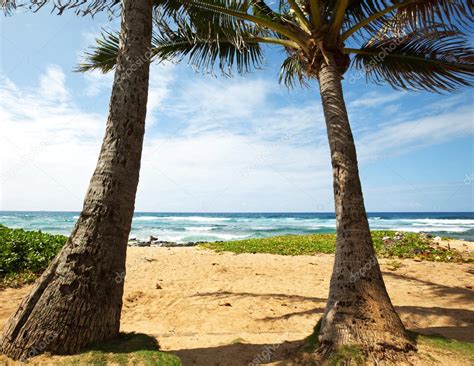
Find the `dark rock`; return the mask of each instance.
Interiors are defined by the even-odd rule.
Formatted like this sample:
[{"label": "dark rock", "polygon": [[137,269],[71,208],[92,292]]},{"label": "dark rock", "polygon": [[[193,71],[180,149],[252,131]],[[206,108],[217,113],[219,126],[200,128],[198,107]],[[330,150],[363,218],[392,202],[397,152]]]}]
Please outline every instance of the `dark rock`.
[{"label": "dark rock", "polygon": [[129,240],[128,242],[128,246],[137,247],[146,247],[150,246],[150,242],[142,241],[140,241],[135,239],[133,240]]}]

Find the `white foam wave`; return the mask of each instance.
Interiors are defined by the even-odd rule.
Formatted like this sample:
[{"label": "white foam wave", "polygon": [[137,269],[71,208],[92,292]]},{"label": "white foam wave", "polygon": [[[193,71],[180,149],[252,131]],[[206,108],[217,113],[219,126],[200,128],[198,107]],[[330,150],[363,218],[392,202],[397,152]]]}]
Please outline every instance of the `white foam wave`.
[{"label": "white foam wave", "polygon": [[408,222],[414,224],[438,225],[474,225],[474,219],[405,219],[401,220],[397,220],[397,221]]},{"label": "white foam wave", "polygon": [[210,231],[214,229],[214,227],[210,226],[209,227],[203,226],[201,227],[185,227],[185,230],[188,231],[192,231],[205,232]]},{"label": "white foam wave", "polygon": [[134,216],[133,221],[155,221],[160,219],[160,217],[154,216],[138,216],[140,217],[135,217]]},{"label": "white foam wave", "polygon": [[422,226],[424,227],[410,226],[402,226],[404,227],[399,227],[392,229],[396,231],[415,232],[454,232],[459,233],[466,232],[470,230],[470,228],[463,227],[447,226],[436,226],[428,227]]},{"label": "white foam wave", "polygon": [[186,221],[205,222],[214,222],[227,221],[231,220],[230,218],[216,217],[195,216],[169,216],[167,217],[160,217],[158,218],[162,220],[175,221]]},{"label": "white foam wave", "polygon": [[187,227],[185,231],[177,231],[170,229],[153,229],[151,232],[149,229],[143,228],[136,230],[132,230],[130,237],[136,238],[140,240],[148,240],[151,234],[159,239],[159,240],[168,241],[179,243],[186,243],[192,241],[215,241],[220,240],[225,241],[230,240],[241,239],[249,237],[247,234],[237,233],[220,233],[215,231],[211,232],[205,229],[214,229],[211,227]]}]

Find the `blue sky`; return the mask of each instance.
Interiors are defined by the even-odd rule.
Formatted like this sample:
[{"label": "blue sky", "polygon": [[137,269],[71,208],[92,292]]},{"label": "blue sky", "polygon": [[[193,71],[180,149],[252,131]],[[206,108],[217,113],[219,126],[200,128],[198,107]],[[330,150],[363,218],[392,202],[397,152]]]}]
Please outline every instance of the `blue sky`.
[{"label": "blue sky", "polygon": [[[278,49],[268,48],[264,68],[242,77],[227,78],[197,74],[188,65],[153,65],[152,70],[144,156],[136,207],[137,211],[203,211],[222,212],[259,211],[333,211],[332,184],[328,147],[317,85],[313,82],[308,89],[287,90],[276,82],[282,54]],[[0,73],[0,102],[2,179],[0,210],[79,210],[96,161],[105,126],[112,76],[98,73],[79,74],[72,71],[103,26],[116,29],[117,21],[111,22],[102,14],[93,19],[77,17],[70,13],[60,16],[52,15],[46,9],[36,14],[18,13],[8,18],[0,17],[1,66]],[[359,155],[361,177],[368,211],[473,211],[474,168],[473,163],[473,95],[471,90],[444,96],[426,93],[408,93],[366,83],[364,79],[353,82],[355,73],[349,71],[344,82],[345,95]]]}]

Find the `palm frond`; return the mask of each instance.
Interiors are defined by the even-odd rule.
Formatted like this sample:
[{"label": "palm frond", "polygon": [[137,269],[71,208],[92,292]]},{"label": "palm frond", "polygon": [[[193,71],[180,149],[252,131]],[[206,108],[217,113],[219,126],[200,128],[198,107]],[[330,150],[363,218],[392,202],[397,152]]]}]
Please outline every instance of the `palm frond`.
[{"label": "palm frond", "polygon": [[422,90],[434,92],[450,92],[455,91],[461,87],[472,85],[474,73],[474,54],[465,38],[458,31],[444,31],[442,27],[440,31],[432,30],[428,33],[422,33],[415,31],[402,38],[393,38],[373,40],[359,49],[345,49],[346,52],[355,54],[354,61],[355,68],[366,73],[366,78],[380,84],[386,82],[396,89],[417,90]]},{"label": "palm frond", "polygon": [[[382,11],[391,5],[391,2],[384,0],[368,0],[362,1],[354,0],[350,0],[347,5],[344,18],[342,24],[342,30],[343,32],[363,21],[373,15]],[[325,15],[326,19],[333,19],[336,14],[338,3],[336,0],[330,0],[326,2]],[[378,19],[366,25],[367,29],[373,31],[379,28],[383,22],[383,19]]]},{"label": "palm frond", "polygon": [[[238,25],[242,21],[234,16],[220,12],[219,9],[222,8],[239,13],[247,14],[248,8],[246,1],[234,0],[204,0],[200,1],[174,0],[155,0],[155,4],[158,10],[158,14],[153,17],[158,20],[158,16],[169,17],[176,22],[176,19],[181,19],[186,17],[196,25],[212,24],[216,26],[222,26],[227,28],[231,28]],[[208,4],[215,6],[210,9],[206,8]]]},{"label": "palm frond", "polygon": [[283,36],[297,41],[301,41],[303,34],[298,25],[282,15],[272,11],[262,0],[249,2],[252,7],[252,14],[248,13],[249,8],[247,0],[155,0],[163,10],[165,15],[172,16],[176,14],[180,16],[188,15],[191,20],[196,24],[198,22],[205,24],[209,22],[216,24],[214,17],[218,17],[221,22],[225,22],[230,27],[243,21],[247,21],[281,34]]},{"label": "palm frond", "polygon": [[472,0],[417,0],[411,1],[397,9],[397,13],[393,19],[399,24],[409,24],[414,29],[421,29],[436,23],[451,26],[472,27],[474,21],[473,12],[473,5]]},{"label": "palm frond", "polygon": [[[238,73],[244,73],[260,66],[264,60],[260,45],[261,37],[266,35],[265,31],[242,23],[237,29],[221,28],[216,30],[211,27],[198,29],[180,19],[173,28],[166,22],[162,20],[155,20],[155,30],[152,40],[152,59],[160,61],[168,60],[178,62],[186,58],[194,68],[204,72],[211,72],[216,64],[225,76],[229,74],[234,67]],[[79,65],[77,70],[82,72],[95,69],[107,72],[114,68],[119,50],[119,37],[118,33],[103,32],[101,38],[97,40],[97,45],[93,50],[85,55],[85,62]]]},{"label": "palm frond", "polygon": [[265,35],[265,31],[257,27],[242,23],[238,28],[224,28],[214,29],[210,27],[202,29],[194,27],[184,22],[178,22],[178,29],[173,29],[165,22],[157,22],[158,29],[153,38],[153,55],[159,60],[170,60],[178,62],[187,57],[189,64],[197,70],[204,72],[212,72],[216,64],[223,74],[229,75],[234,67],[239,74],[247,72],[254,68],[258,68],[264,61],[262,50],[258,39]]},{"label": "palm frond", "polygon": [[96,38],[96,46],[91,49],[91,51],[85,53],[83,62],[76,67],[76,71],[83,72],[95,70],[99,70],[106,73],[115,68],[116,63],[119,51],[120,36],[119,33],[103,30],[100,38]]},{"label": "palm frond", "polygon": [[470,28],[474,23],[472,0],[400,0],[388,3],[384,1],[367,1],[353,2],[349,5],[346,16],[345,29],[343,40],[352,35],[356,37],[361,36],[389,33],[402,32],[405,28],[422,30],[435,24],[440,24],[444,26],[448,29],[456,28]]},{"label": "palm frond", "polygon": [[279,78],[279,82],[291,89],[295,87],[297,83],[298,84],[303,87],[307,87],[308,85],[307,80],[308,76],[306,72],[306,69],[299,58],[294,54],[285,59],[282,64],[280,70]]}]

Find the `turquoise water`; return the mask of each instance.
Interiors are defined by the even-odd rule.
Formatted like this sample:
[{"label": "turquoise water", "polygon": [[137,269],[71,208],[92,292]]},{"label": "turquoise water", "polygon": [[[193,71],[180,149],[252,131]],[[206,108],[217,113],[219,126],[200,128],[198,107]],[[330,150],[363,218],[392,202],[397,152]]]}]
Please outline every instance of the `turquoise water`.
[{"label": "turquoise water", "polygon": [[[237,239],[261,237],[289,234],[301,234],[335,232],[335,219],[333,213],[136,213],[133,220],[131,236],[143,240],[152,235],[162,240],[171,241],[182,243],[192,241],[223,241]],[[372,229],[382,229],[417,232],[427,232],[474,241],[474,212],[466,213],[369,213],[369,222]],[[8,227],[32,230],[40,230],[51,233],[68,235],[78,217],[79,213],[75,212],[14,212],[0,211],[0,223]]]}]

